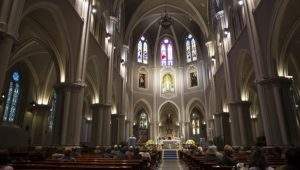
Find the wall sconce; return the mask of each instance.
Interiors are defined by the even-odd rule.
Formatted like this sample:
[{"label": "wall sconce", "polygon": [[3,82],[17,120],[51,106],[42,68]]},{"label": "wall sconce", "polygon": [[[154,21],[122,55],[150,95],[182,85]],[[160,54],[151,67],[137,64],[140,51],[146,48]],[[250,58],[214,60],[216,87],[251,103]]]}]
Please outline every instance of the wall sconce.
[{"label": "wall sconce", "polygon": [[230,32],[228,28],[224,28],[223,33],[223,35],[226,39],[230,34]]},{"label": "wall sconce", "polygon": [[95,6],[92,6],[92,12],[93,14],[97,13],[97,10]]},{"label": "wall sconce", "polygon": [[108,40],[110,40],[112,35],[110,33],[106,33],[105,38]]},{"label": "wall sconce", "polygon": [[243,0],[238,0],[238,4],[241,6],[245,5],[244,4]]}]

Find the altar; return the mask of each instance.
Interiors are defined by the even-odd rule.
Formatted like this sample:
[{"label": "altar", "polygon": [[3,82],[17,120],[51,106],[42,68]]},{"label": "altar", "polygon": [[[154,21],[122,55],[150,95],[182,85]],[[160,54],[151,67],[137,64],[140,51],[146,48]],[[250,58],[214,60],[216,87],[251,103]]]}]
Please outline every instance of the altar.
[{"label": "altar", "polygon": [[180,149],[180,147],[181,141],[179,140],[174,139],[172,140],[162,140],[161,139],[160,144],[162,148],[163,149]]}]

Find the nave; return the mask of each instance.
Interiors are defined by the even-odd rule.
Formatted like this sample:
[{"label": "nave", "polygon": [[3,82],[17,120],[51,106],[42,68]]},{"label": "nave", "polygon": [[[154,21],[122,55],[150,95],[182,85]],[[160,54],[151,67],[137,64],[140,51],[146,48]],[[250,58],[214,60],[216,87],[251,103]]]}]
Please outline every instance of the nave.
[{"label": "nave", "polygon": [[300,47],[300,0],[0,0],[0,168],[19,169],[183,169],[230,169],[234,167],[273,168],[289,168],[300,169],[294,158],[298,156],[300,144]]}]

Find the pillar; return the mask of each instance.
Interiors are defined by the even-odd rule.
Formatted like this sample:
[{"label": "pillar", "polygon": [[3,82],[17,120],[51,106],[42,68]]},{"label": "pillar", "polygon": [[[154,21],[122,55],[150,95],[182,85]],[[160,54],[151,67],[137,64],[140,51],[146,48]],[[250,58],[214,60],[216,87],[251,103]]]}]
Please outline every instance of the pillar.
[{"label": "pillar", "polygon": [[102,130],[103,128],[102,132],[103,130],[102,137],[102,144],[105,145],[111,145],[111,134],[114,135],[116,134],[111,133],[111,106],[109,105],[103,105],[103,109],[102,111],[103,115]]},{"label": "pillar", "polygon": [[32,123],[32,132],[31,136],[32,140],[32,145],[38,146],[45,145],[46,143],[47,132],[48,124],[48,116],[50,113],[50,107],[47,105],[36,105],[32,107],[33,118]]},{"label": "pillar", "polygon": [[220,112],[222,113],[215,114],[215,118],[216,128],[216,135],[217,137],[221,137],[225,145],[226,144],[231,144],[231,139],[230,126],[229,117],[229,113],[225,112]]},{"label": "pillar", "polygon": [[17,39],[17,34],[18,26],[22,17],[22,13],[25,1],[26,0],[1,0],[0,9],[0,55],[1,53],[0,62],[0,95],[3,90],[6,72],[14,41]]},{"label": "pillar", "polygon": [[62,83],[56,87],[57,93],[57,106],[58,110],[56,114],[54,129],[54,139],[53,143],[57,145],[67,145],[74,146],[80,144],[80,137],[82,118],[83,101],[84,93],[84,85],[75,83]]},{"label": "pillar", "polygon": [[0,32],[0,55],[1,53],[0,62],[0,92],[3,92],[3,88],[6,76],[6,73],[9,62],[9,60],[14,41],[13,37],[9,36],[10,35],[2,34]]},{"label": "pillar", "polygon": [[111,117],[111,135],[112,133],[111,138],[111,143],[114,145],[119,144],[118,141],[118,115],[116,114],[112,114]]},{"label": "pillar", "polygon": [[125,130],[126,128],[125,133],[125,140],[127,141],[130,136],[131,138],[131,132],[130,134],[131,128],[130,124],[131,126],[130,120],[126,119],[128,120],[125,120]]},{"label": "pillar", "polygon": [[293,95],[291,90],[291,86],[294,80],[288,78],[280,77],[274,77],[266,78],[258,82],[257,81],[258,93],[260,98],[262,113],[262,117],[267,145],[299,145],[300,141],[300,128],[297,124],[297,117],[293,100]]},{"label": "pillar", "polygon": [[[231,106],[235,112],[233,113],[235,114],[233,118],[231,123],[235,125],[235,127],[233,125],[232,128],[232,134],[236,135],[231,137],[234,141],[234,138],[238,138],[237,134],[239,133],[240,137],[240,141],[233,144],[238,145],[248,146],[253,145],[253,140],[251,124],[250,109],[250,107],[251,103],[246,101],[237,101],[239,102],[234,102],[230,103]],[[238,128],[239,129],[233,129],[234,128]]]},{"label": "pillar", "polygon": [[93,116],[92,117],[92,134],[91,138],[93,146],[94,145],[102,145],[102,135],[103,131],[102,126],[104,113],[103,115],[103,108],[104,106],[100,104],[93,104],[91,107]]},{"label": "pillar", "polygon": [[184,122],[184,126],[185,138],[186,140],[190,139],[190,131],[191,127],[190,126],[190,122]]},{"label": "pillar", "polygon": [[125,137],[125,115],[123,114],[118,114],[118,143],[122,142],[126,142]]}]

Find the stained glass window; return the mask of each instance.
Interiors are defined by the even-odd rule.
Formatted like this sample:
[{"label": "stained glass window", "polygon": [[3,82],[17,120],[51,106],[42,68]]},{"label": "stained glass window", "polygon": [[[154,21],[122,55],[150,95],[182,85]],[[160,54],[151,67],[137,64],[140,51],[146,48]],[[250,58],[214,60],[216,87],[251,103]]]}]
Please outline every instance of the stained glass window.
[{"label": "stained glass window", "polygon": [[7,94],[4,113],[3,120],[4,121],[12,122],[15,120],[19,102],[20,96],[20,83],[21,77],[20,73],[15,71],[11,75],[11,79],[9,84],[9,88]]},{"label": "stained glass window", "polygon": [[54,90],[53,95],[51,101],[50,115],[49,113],[48,118],[48,130],[51,132],[53,129],[54,124],[54,120],[56,112],[56,108],[57,96],[56,92]]},{"label": "stained glass window", "polygon": [[161,65],[164,66],[172,66],[173,64],[173,48],[171,40],[170,40],[167,38],[166,38],[162,40],[161,45],[161,50],[160,48],[161,56]]},{"label": "stained glass window", "polygon": [[137,56],[137,62],[139,63],[148,64],[148,45],[146,40],[144,36],[142,36],[139,41],[138,43]]},{"label": "stained glass window", "polygon": [[198,60],[197,59],[197,51],[196,42],[192,35],[190,33],[186,38],[186,53],[187,61],[188,63],[194,61]]}]

